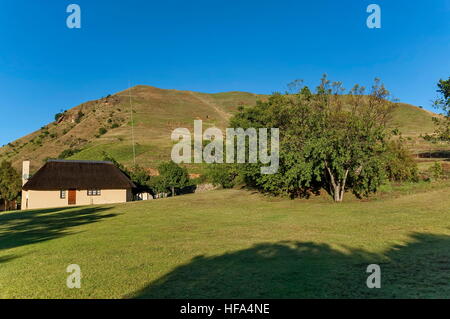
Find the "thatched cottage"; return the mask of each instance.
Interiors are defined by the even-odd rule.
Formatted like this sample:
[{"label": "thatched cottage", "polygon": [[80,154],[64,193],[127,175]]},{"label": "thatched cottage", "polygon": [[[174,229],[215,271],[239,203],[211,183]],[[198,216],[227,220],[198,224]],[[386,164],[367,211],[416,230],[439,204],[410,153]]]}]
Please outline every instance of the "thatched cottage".
[{"label": "thatched cottage", "polygon": [[23,166],[22,209],[35,209],[59,207],[74,205],[106,204],[127,202],[133,200],[133,194],[132,190],[136,187],[132,181],[119,169],[112,162],[96,161],[79,161],[57,160],[50,160],[31,177],[29,177],[30,167],[30,161],[24,161]]}]

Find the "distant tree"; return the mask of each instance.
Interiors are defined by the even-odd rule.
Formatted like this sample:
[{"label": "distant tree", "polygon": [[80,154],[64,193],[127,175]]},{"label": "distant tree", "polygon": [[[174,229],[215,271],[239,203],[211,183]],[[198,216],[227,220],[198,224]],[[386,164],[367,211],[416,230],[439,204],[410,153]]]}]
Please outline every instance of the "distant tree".
[{"label": "distant tree", "polygon": [[186,168],[180,166],[172,161],[168,161],[163,163],[158,166],[159,175],[160,179],[160,183],[166,187],[171,190],[172,196],[175,196],[175,190],[185,187],[189,185],[189,176]]},{"label": "distant tree", "polygon": [[102,154],[103,160],[111,162],[125,174],[129,177],[132,182],[137,186],[137,192],[151,192],[152,188],[152,182],[151,184],[152,178],[145,169],[138,165],[135,166],[129,169],[119,162],[113,157],[104,151]]},{"label": "distant tree", "polygon": [[154,194],[160,194],[165,193],[167,192],[169,188],[167,184],[166,185],[166,180],[164,179],[160,176],[153,176],[150,181],[150,186]]},{"label": "distant tree", "polygon": [[58,121],[66,112],[65,110],[61,110],[61,112],[57,113],[56,113],[54,117],[55,121]]},{"label": "distant tree", "polygon": [[12,167],[11,162],[3,161],[0,165],[0,198],[4,200],[6,210],[8,210],[11,202],[15,200],[19,197],[21,189],[21,177],[19,173]]},{"label": "distant tree", "polygon": [[77,149],[69,148],[71,149],[67,149],[60,153],[58,157],[60,159],[65,159],[70,157],[82,151],[80,150],[82,149]]},{"label": "distant tree", "polygon": [[103,135],[107,133],[107,129],[103,127],[101,127],[100,129],[99,127],[98,134],[99,136]]},{"label": "distant tree", "polygon": [[287,94],[295,94],[299,92],[302,88],[303,86],[303,82],[305,82],[301,79],[297,79],[291,82],[287,85],[288,89]]},{"label": "distant tree", "polygon": [[85,114],[80,110],[79,110],[76,116],[75,121],[77,124],[81,122],[81,120],[84,116]]},{"label": "distant tree", "polygon": [[107,161],[111,162],[117,167],[124,172],[128,174],[129,173],[127,169],[126,169],[124,165],[123,165],[117,161],[116,161],[114,157],[107,153],[108,152],[103,151],[102,153],[103,161]]},{"label": "distant tree", "polygon": [[152,179],[148,172],[142,167],[138,165],[135,165],[132,169],[128,171],[129,176],[130,178],[137,187],[138,192],[147,192],[151,193],[152,192],[151,183],[151,179]]}]

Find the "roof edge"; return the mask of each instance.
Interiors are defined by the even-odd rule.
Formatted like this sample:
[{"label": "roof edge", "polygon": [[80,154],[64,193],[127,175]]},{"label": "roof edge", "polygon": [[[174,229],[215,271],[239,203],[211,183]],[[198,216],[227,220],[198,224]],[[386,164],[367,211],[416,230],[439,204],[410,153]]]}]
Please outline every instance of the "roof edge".
[{"label": "roof edge", "polygon": [[47,163],[52,162],[69,163],[84,163],[101,164],[113,164],[113,162],[109,161],[101,161],[83,160],[65,160],[55,159],[51,159],[47,161]]}]

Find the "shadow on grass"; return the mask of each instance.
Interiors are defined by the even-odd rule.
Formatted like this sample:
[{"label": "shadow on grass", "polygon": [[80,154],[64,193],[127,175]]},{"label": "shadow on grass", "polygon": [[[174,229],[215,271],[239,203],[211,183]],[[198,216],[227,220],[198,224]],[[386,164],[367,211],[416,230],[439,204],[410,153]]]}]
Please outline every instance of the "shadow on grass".
[{"label": "shadow on grass", "polygon": [[[404,246],[394,246],[384,253],[379,255],[358,249],[346,249],[346,253],[332,249],[329,245],[304,242],[284,242],[259,244],[247,249],[211,257],[199,256],[192,259],[188,264],[181,266],[129,297],[140,298],[401,298],[446,298],[450,297],[450,236],[415,233],[411,237],[411,241]],[[366,285],[367,278],[370,274],[366,273],[367,266],[372,263],[380,264],[382,289],[368,289]]]},{"label": "shadow on grass", "polygon": [[97,222],[103,219],[116,216],[116,214],[105,214],[103,213],[111,208],[107,207],[68,207],[66,208],[60,208],[40,210],[32,210],[24,212],[20,212],[8,213],[0,215],[0,250],[13,248],[36,243],[61,237],[71,233],[71,228],[82,225]]},{"label": "shadow on grass", "polygon": [[5,256],[1,256],[0,259],[0,264],[6,262],[10,261],[19,257],[12,255],[7,255]]},{"label": "shadow on grass", "polygon": [[450,150],[435,150],[437,151],[424,152],[419,154],[419,158],[438,158],[443,159],[450,160]]}]

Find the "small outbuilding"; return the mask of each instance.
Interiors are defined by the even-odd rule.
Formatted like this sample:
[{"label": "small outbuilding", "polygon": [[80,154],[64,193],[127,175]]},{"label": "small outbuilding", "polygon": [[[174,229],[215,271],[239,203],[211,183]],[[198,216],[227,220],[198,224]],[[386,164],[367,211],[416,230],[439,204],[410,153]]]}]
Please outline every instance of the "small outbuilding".
[{"label": "small outbuilding", "polygon": [[82,161],[60,160],[50,160],[30,178],[30,161],[23,162],[22,209],[36,209],[60,207],[66,206],[121,203],[127,202],[133,200],[133,191],[136,187],[134,183],[118,168],[112,162],[100,161]]}]

